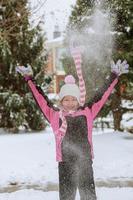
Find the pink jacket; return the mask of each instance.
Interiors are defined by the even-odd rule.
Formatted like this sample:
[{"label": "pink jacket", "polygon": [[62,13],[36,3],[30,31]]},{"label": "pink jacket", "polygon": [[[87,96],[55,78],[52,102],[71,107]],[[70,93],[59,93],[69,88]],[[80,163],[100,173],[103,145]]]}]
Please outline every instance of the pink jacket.
[{"label": "pink jacket", "polygon": [[[38,89],[32,80],[28,80],[28,84],[32,92],[34,97],[38,104],[42,112],[49,122],[50,123],[54,133],[56,144],[56,159],[58,162],[62,161],[61,147],[61,143],[63,138],[62,134],[58,131],[59,129],[59,110],[55,110],[52,106],[49,105],[46,99]],[[103,94],[100,100],[99,100],[93,104],[92,105],[91,107],[87,106],[84,106],[84,108],[77,111],[72,115],[74,116],[85,115],[87,120],[88,134],[88,140],[91,146],[91,153],[93,158],[93,151],[92,134],[93,122],[95,118],[107,100],[113,89],[117,83],[118,81],[116,75],[114,79],[107,89]]]}]

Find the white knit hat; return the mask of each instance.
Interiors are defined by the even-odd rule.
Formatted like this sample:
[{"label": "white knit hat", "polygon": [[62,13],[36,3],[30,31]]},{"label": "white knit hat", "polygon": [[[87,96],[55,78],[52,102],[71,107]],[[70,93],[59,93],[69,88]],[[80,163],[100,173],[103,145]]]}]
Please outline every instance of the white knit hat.
[{"label": "white knit hat", "polygon": [[65,83],[61,88],[59,93],[59,97],[60,101],[66,96],[71,96],[76,97],[79,103],[80,103],[80,92],[79,88],[75,83],[75,78],[71,75],[67,75],[69,76],[66,76],[64,81]]}]

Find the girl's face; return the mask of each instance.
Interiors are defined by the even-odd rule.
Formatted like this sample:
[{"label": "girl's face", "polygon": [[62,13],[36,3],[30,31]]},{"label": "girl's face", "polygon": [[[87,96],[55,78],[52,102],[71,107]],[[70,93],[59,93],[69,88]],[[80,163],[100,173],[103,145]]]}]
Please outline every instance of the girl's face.
[{"label": "girl's face", "polygon": [[67,111],[76,111],[79,105],[77,98],[72,96],[65,96],[61,102],[61,104],[64,110]]}]

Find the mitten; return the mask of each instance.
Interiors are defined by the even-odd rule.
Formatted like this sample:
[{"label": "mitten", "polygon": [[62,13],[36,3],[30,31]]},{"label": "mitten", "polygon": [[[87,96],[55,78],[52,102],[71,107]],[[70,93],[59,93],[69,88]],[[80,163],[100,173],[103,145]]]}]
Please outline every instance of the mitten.
[{"label": "mitten", "polygon": [[28,76],[33,76],[33,71],[30,65],[27,65],[27,67],[23,66],[18,66],[16,67],[16,71],[21,74],[21,75],[25,77]]},{"label": "mitten", "polygon": [[117,74],[119,77],[121,74],[128,73],[129,72],[128,67],[129,69],[129,66],[126,60],[123,61],[123,62],[120,60],[119,59],[116,63],[116,65],[114,61],[111,61],[111,72],[113,72]]}]

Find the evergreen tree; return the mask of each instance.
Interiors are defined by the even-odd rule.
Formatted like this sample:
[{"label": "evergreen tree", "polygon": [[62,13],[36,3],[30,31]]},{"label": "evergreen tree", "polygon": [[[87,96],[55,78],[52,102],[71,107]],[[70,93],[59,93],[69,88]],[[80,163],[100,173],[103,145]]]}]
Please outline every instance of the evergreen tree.
[{"label": "evergreen tree", "polygon": [[17,133],[19,127],[22,126],[35,130],[40,130],[45,127],[45,123],[40,112],[38,110],[36,106],[32,96],[29,92],[28,88],[23,79],[23,78],[16,74],[15,67],[18,63],[24,65],[29,64],[33,67],[34,75],[38,75],[39,83],[44,82],[44,66],[45,62],[44,47],[45,38],[42,34],[41,29],[39,24],[34,28],[32,28],[29,22],[30,11],[27,4],[27,0],[9,0],[11,1],[5,0],[0,2],[0,116],[0,127],[7,128]]},{"label": "evergreen tree", "polygon": [[83,17],[87,15],[90,15],[92,12],[93,6],[93,2],[95,1],[87,0],[77,0],[76,3],[76,5],[74,6],[72,11],[71,14],[69,22],[70,22],[69,24],[69,28],[72,27],[72,28],[74,27],[78,29],[78,30],[83,28],[85,24],[85,22],[86,20],[83,21]]}]

